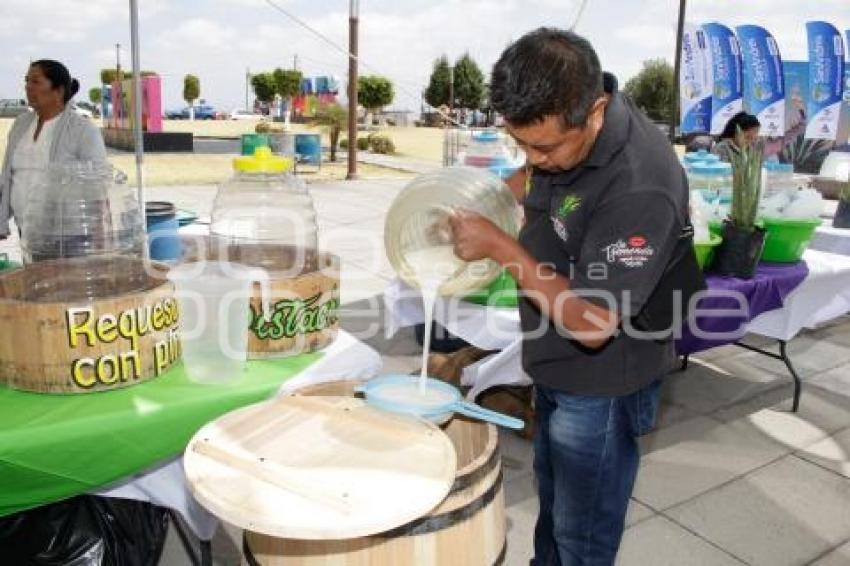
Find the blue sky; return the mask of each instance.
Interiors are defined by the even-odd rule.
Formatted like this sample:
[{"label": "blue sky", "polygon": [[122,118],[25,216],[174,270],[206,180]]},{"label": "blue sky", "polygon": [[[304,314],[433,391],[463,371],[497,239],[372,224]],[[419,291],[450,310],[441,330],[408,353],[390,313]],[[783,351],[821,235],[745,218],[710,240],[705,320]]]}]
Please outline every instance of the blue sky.
[{"label": "blue sky", "polygon": [[[347,59],[261,0],[140,0],[142,68],[158,71],[164,78],[165,108],[181,106],[182,77],[189,72],[199,75],[203,98],[225,110],[244,105],[246,68],[256,71],[292,66],[296,53],[300,69],[310,75],[335,75],[345,80]],[[452,61],[468,50],[487,73],[503,48],[523,33],[540,25],[565,26],[572,22],[581,2],[572,0],[361,0],[361,73],[378,73],[390,77],[397,85],[395,107],[417,110],[434,59],[446,53]],[[22,95],[22,79],[29,60],[46,57],[64,61],[83,86],[82,96],[97,83],[100,69],[115,64],[115,43],[121,43],[122,67],[130,66],[128,0],[0,0],[0,99]],[[672,61],[678,0],[589,0],[576,29],[594,44],[605,68],[615,73],[622,83],[638,71],[644,59],[663,56]],[[785,59],[805,59],[805,21],[819,19],[831,22],[842,31],[850,27],[850,0],[689,0],[688,22],[719,21],[731,26],[747,23],[761,24],[774,34]],[[273,0],[339,44],[347,46],[348,0]]]}]

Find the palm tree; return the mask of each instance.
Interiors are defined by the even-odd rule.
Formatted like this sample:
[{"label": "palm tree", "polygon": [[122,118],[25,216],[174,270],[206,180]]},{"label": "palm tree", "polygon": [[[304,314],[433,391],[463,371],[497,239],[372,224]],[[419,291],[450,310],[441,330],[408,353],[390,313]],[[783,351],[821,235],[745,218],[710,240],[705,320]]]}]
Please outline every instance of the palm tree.
[{"label": "palm tree", "polygon": [[[321,126],[327,130],[330,140],[330,162],[336,162],[336,151],[341,130],[347,126],[348,115],[347,110],[337,103],[322,106],[317,112],[312,121],[312,125]],[[356,139],[353,142],[349,139],[349,143],[356,143]]]}]

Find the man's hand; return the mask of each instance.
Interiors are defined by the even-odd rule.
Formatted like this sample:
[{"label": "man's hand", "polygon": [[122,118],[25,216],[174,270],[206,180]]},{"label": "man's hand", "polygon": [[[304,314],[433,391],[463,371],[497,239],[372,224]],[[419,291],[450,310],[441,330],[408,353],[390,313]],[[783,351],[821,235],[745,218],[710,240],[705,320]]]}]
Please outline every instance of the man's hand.
[{"label": "man's hand", "polygon": [[487,218],[477,213],[466,210],[457,210],[448,218],[454,238],[454,254],[462,260],[471,261],[486,258],[492,258],[497,260],[496,255],[506,240],[514,241],[508,235]]}]

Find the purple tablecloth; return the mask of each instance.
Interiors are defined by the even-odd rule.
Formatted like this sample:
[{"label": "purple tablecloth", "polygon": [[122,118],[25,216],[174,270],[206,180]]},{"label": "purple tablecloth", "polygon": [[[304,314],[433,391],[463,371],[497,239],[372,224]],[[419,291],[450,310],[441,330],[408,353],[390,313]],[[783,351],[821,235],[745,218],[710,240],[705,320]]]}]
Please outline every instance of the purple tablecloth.
[{"label": "purple tablecloth", "polygon": [[[707,274],[706,278],[709,294],[701,299],[698,304],[698,309],[710,311],[731,310],[740,311],[740,302],[734,298],[720,293],[732,291],[738,292],[746,298],[749,312],[727,313],[717,313],[713,316],[696,318],[696,329],[686,324],[683,329],[681,338],[676,341],[676,352],[681,355],[695,353],[714,347],[735,342],[744,335],[747,323],[762,313],[782,307],[786,296],[798,286],[808,275],[808,268],[805,261],[794,264],[760,264],[754,277],[748,280]],[[724,336],[711,336],[720,333]]]}]

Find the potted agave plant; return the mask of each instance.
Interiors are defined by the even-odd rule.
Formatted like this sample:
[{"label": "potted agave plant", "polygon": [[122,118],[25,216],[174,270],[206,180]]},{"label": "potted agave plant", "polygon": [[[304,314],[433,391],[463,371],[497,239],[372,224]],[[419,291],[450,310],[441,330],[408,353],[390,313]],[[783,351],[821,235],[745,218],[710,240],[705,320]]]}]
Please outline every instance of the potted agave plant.
[{"label": "potted agave plant", "polygon": [[839,193],[839,200],[837,209],[833,219],[833,227],[838,228],[850,228],[850,179],[846,179]]},{"label": "potted agave plant", "polygon": [[763,147],[760,143],[743,146],[731,159],[733,179],[732,186],[732,201],[729,217],[723,222],[722,231],[723,240],[717,251],[714,270],[724,275],[730,275],[747,279],[753,276],[764,246],[765,231],[756,221],[761,193]]}]

